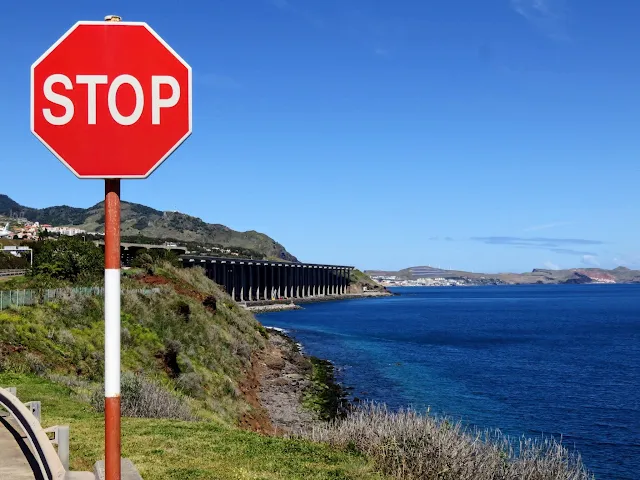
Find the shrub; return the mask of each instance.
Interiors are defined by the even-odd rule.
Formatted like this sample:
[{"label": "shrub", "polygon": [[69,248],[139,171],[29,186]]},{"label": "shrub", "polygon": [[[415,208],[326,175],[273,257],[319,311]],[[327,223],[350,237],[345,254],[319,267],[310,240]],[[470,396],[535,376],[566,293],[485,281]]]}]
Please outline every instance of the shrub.
[{"label": "shrub", "polygon": [[[195,419],[188,406],[177,394],[170,392],[140,375],[136,375],[126,371],[121,378],[121,415],[127,417],[152,418],[162,418],[182,420],[191,420]],[[104,394],[102,389],[95,389],[91,397],[91,403],[96,410],[104,412]]]},{"label": "shrub", "polygon": [[41,276],[76,282],[92,282],[101,278],[103,274],[104,262],[104,255],[101,249],[91,242],[86,242],[76,237],[62,237],[57,240],[40,241],[34,244],[34,273]]},{"label": "shrub", "polygon": [[204,380],[200,374],[196,372],[190,372],[181,374],[176,381],[176,387],[186,394],[195,398],[204,398],[204,390],[203,388]]},{"label": "shrub", "polygon": [[383,405],[367,404],[357,409],[344,419],[317,426],[307,434],[312,440],[326,442],[347,450],[357,450],[372,458],[381,472],[394,478],[412,480],[517,480],[525,478],[535,480],[589,480],[594,478],[584,467],[578,454],[572,453],[553,439],[537,440],[523,439],[516,450],[506,437],[498,432],[493,433],[466,430],[461,425],[410,410],[391,412]]}]

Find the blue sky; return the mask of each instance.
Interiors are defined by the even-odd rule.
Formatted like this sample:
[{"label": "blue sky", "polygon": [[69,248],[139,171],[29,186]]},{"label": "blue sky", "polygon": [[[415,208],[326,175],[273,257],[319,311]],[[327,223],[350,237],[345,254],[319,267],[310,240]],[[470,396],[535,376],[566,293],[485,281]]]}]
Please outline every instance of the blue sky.
[{"label": "blue sky", "polygon": [[149,180],[123,182],[123,199],[165,210],[177,210],[240,230],[256,229],[274,237],[302,260],[389,269],[425,264],[477,271],[526,271],[536,267],[627,266],[640,268],[638,208],[640,201],[638,156],[640,152],[640,28],[640,3],[628,0],[452,0],[440,2],[420,0],[338,0],[84,1],[47,2],[36,0],[3,4],[1,99],[0,131],[2,192],[25,205],[39,207],[64,204],[87,207],[102,200],[102,181],[76,179],[29,132],[29,66],[77,20],[99,20],[113,12],[130,21],[147,21],[194,69],[194,134]]}]

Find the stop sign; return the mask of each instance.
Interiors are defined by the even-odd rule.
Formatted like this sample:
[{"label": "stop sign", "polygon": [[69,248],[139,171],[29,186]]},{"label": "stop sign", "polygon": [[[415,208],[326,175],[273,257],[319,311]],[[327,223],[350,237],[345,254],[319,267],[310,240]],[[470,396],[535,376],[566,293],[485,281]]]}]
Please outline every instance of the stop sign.
[{"label": "stop sign", "polygon": [[79,178],[147,178],[192,132],[192,75],[190,66],[145,23],[119,22],[78,22],[33,64],[31,74],[31,129],[35,136]]}]

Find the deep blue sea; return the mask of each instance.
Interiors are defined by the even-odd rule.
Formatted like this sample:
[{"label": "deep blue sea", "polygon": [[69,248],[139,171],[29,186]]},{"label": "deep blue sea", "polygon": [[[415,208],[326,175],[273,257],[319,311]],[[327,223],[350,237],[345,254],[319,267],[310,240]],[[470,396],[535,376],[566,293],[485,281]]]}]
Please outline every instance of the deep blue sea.
[{"label": "deep blue sea", "polygon": [[408,406],[450,416],[476,426],[499,429],[512,436],[552,435],[563,438],[564,445],[576,448],[598,479],[640,479],[640,285],[529,286],[395,289],[399,296],[389,298],[357,300],[307,305],[303,310],[261,315],[264,325],[284,328],[300,342],[307,353],[330,360],[335,364],[344,385],[353,388],[351,396],[388,403],[393,408]]}]

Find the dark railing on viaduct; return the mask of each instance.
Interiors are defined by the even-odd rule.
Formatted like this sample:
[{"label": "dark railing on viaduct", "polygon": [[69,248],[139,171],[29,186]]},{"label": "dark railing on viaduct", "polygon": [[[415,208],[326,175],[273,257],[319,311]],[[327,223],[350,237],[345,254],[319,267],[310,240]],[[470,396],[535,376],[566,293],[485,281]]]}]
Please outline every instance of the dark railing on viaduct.
[{"label": "dark railing on viaduct", "polygon": [[274,261],[210,257],[183,255],[181,258],[185,267],[193,267],[198,266],[204,268],[208,277],[220,285],[237,301],[249,301],[303,298],[315,296],[338,295],[345,294],[350,284],[350,274],[354,267]]}]

